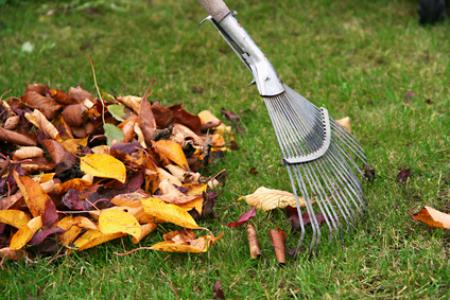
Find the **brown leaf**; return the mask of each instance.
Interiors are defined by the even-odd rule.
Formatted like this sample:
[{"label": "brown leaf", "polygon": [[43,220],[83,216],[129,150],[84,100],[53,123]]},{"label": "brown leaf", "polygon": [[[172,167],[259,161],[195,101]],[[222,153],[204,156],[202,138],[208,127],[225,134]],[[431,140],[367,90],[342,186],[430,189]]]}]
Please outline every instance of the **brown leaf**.
[{"label": "brown leaf", "polygon": [[439,228],[450,229],[450,216],[448,213],[444,213],[433,208],[428,206],[426,206],[423,208],[418,212],[412,215],[413,220],[418,221],[424,223],[430,227],[435,228]]},{"label": "brown leaf", "polygon": [[62,116],[67,124],[71,126],[75,126],[78,127],[83,125],[85,118],[85,113],[87,109],[83,104],[79,103],[80,104],[76,104],[68,105],[64,108],[62,112]]},{"label": "brown leaf", "polygon": [[200,133],[201,127],[201,122],[199,117],[190,113],[183,109],[184,108],[180,105],[174,105],[169,108],[173,113],[174,117],[174,121],[175,123],[179,123],[186,126],[192,130],[196,133]]},{"label": "brown leaf", "polygon": [[251,167],[248,172],[250,173],[248,174],[257,175],[258,173],[258,172],[256,168],[257,167]]},{"label": "brown leaf", "polygon": [[79,86],[75,87],[71,87],[68,92],[68,95],[72,102],[78,103],[82,103],[86,99],[93,101],[95,99],[94,98],[91,93],[90,93]]},{"label": "brown leaf", "polygon": [[365,179],[369,181],[373,181],[376,177],[376,172],[375,168],[370,165],[366,164],[365,164],[363,168],[363,175]]},{"label": "brown leaf", "polygon": [[140,127],[144,136],[145,142],[150,145],[150,143],[155,139],[156,123],[155,118],[153,114],[152,109],[150,102],[146,99],[143,99],[140,104],[138,120],[139,127]]},{"label": "brown leaf", "polygon": [[43,113],[47,119],[51,120],[55,117],[56,113],[60,110],[62,106],[53,99],[49,97],[42,96],[42,95],[34,91],[27,91],[21,98],[22,102],[26,105],[34,109],[37,109]]},{"label": "brown leaf", "polygon": [[0,140],[8,142],[13,144],[27,146],[34,146],[36,145],[36,141],[32,138],[24,134],[19,133],[14,131],[5,129],[0,127]]},{"label": "brown leaf", "polygon": [[[62,145],[56,141],[50,139],[46,139],[41,142],[47,150],[54,163],[57,164],[64,162],[74,161],[74,159],[70,153],[66,151]],[[71,165],[73,165],[72,162]]]},{"label": "brown leaf", "polygon": [[4,129],[13,130],[16,128],[19,123],[20,119],[20,117],[16,115],[15,115],[7,118],[4,123],[3,126]]},{"label": "brown leaf", "polygon": [[167,128],[173,122],[174,118],[172,111],[168,108],[163,106],[158,102],[156,102],[152,104],[152,109],[158,128]]},{"label": "brown leaf", "polygon": [[335,122],[344,128],[347,132],[351,133],[352,131],[351,120],[348,116],[341,119],[336,120]]},{"label": "brown leaf", "polygon": [[403,168],[405,169],[401,169],[397,175],[397,182],[401,183],[405,183],[412,174],[410,169],[408,168]]},{"label": "brown leaf", "polygon": [[69,105],[74,103],[74,100],[70,98],[70,96],[64,92],[60,90],[54,89],[49,89],[48,93],[49,93],[51,97],[57,101],[59,103],[65,105]]},{"label": "brown leaf", "polygon": [[217,280],[214,285],[213,290],[213,298],[216,299],[221,300],[225,300],[225,297],[220,280]]},{"label": "brown leaf", "polygon": [[229,110],[222,108],[221,111],[222,115],[229,120],[235,123],[239,123],[240,121],[240,116],[233,112]]},{"label": "brown leaf", "polygon": [[46,85],[38,83],[31,83],[33,84],[28,84],[26,88],[26,92],[32,91],[37,93],[41,95],[45,95],[48,93],[49,89],[50,88]]},{"label": "brown leaf", "polygon": [[191,140],[197,145],[202,145],[204,144],[204,140],[199,136],[187,127],[183,125],[176,123],[175,123],[172,130],[172,135],[171,139],[176,142],[180,144],[184,144],[187,140]]},{"label": "brown leaf", "polygon": [[55,126],[47,119],[45,115],[40,112],[40,111],[36,109],[31,113],[25,113],[25,118],[31,123],[42,131],[48,136],[53,139],[57,140],[61,140],[59,133],[59,132]]}]

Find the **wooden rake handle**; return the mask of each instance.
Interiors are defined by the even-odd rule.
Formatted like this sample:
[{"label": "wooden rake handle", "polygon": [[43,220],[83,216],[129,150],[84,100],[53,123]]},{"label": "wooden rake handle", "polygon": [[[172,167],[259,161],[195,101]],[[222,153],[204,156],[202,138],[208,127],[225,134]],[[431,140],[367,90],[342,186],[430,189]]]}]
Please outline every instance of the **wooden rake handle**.
[{"label": "wooden rake handle", "polygon": [[220,0],[198,0],[208,13],[216,22],[221,22],[224,17],[230,13],[230,11],[224,1]]}]

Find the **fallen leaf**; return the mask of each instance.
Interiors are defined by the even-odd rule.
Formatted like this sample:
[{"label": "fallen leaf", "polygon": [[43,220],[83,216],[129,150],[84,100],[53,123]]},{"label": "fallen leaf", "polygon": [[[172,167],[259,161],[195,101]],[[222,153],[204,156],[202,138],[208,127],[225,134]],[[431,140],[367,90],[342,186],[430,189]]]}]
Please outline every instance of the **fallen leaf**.
[{"label": "fallen leaf", "polygon": [[365,179],[369,181],[373,181],[376,177],[376,172],[375,168],[370,165],[366,164],[365,164],[363,168],[363,175]]},{"label": "fallen leaf", "polygon": [[112,156],[107,154],[91,154],[80,158],[80,169],[85,173],[96,177],[109,178],[115,179],[125,184],[126,176],[126,169],[123,163]]},{"label": "fallen leaf", "polygon": [[233,112],[229,110],[222,108],[221,111],[222,115],[229,120],[235,123],[239,123],[240,121],[240,116]]},{"label": "fallen leaf", "polygon": [[215,238],[215,237],[211,235],[207,235],[195,238],[195,233],[194,235],[191,231],[184,230],[180,231],[175,231],[164,234],[164,241],[154,244],[149,248],[153,250],[168,252],[185,253],[202,253],[207,252],[211,244],[215,243],[220,237]]},{"label": "fallen leaf", "polygon": [[217,280],[214,285],[213,290],[213,298],[216,299],[221,300],[225,300],[225,297],[224,292],[222,288],[222,284],[221,284],[220,280]]},{"label": "fallen leaf", "polygon": [[196,133],[199,133],[202,125],[201,126],[201,121],[199,117],[188,112],[180,105],[175,105],[168,108],[173,112],[174,120],[175,123],[178,123],[186,126],[192,130]]},{"label": "fallen leaf", "polygon": [[32,138],[24,134],[23,134],[10,130],[0,127],[0,141],[3,141],[18,145],[29,146],[34,146],[36,145],[36,141]]},{"label": "fallen leaf", "polygon": [[[241,199],[244,199],[249,205],[254,206],[259,209],[266,211],[272,210],[276,208],[286,208],[287,206],[296,207],[296,201],[295,197],[292,193],[284,191],[274,189],[270,189],[265,187],[259,187],[253,194],[242,196]],[[299,197],[300,206],[304,208],[305,204],[303,198]]]},{"label": "fallen leaf", "polygon": [[[10,248],[10,247],[0,248],[0,258],[5,259],[13,260],[16,261],[25,258],[27,258],[27,255],[25,251],[23,250],[16,250]],[[1,267],[1,262],[0,265]]]},{"label": "fallen leaf", "polygon": [[179,166],[186,170],[189,168],[187,160],[182,148],[179,144],[170,140],[160,140],[152,143],[157,153],[173,162]]},{"label": "fallen leaf", "polygon": [[74,243],[74,247],[77,248],[78,251],[82,251],[96,246],[109,241],[125,236],[127,234],[121,232],[115,233],[106,234],[96,230],[88,230],[82,235],[77,239],[76,239]]},{"label": "fallen leaf", "polygon": [[250,257],[254,259],[260,256],[261,254],[261,252],[257,237],[256,231],[253,225],[251,224],[247,224],[247,238],[248,236],[249,247]]},{"label": "fallen leaf", "polygon": [[23,226],[12,236],[9,247],[13,250],[18,250],[22,248],[32,239],[34,234],[42,227],[42,220],[40,216],[37,216],[30,220],[27,224]]},{"label": "fallen leaf", "polygon": [[433,208],[428,206],[426,206],[423,208],[418,212],[412,215],[413,220],[422,222],[430,227],[435,228],[439,228],[450,229],[450,214],[446,213],[444,213]]},{"label": "fallen leaf", "polygon": [[87,108],[84,104],[80,103],[65,106],[61,114],[65,122],[69,125],[78,127],[83,125],[85,120],[87,117]]},{"label": "fallen leaf", "polygon": [[124,121],[126,116],[125,113],[125,108],[123,105],[117,104],[111,104],[113,105],[108,105],[108,110],[113,117],[117,120],[122,122],[123,121]]},{"label": "fallen leaf", "polygon": [[351,120],[348,116],[341,119],[336,120],[335,122],[344,128],[347,132],[351,133],[352,131]]},{"label": "fallen leaf", "polygon": [[200,228],[190,214],[180,207],[176,205],[172,204],[168,204],[161,200],[157,198],[147,198],[141,200],[145,213],[146,213],[156,218],[162,222],[168,222],[185,228],[189,228],[193,229]]},{"label": "fallen leaf", "polygon": [[144,238],[149,234],[154,231],[157,227],[157,225],[153,223],[149,223],[141,225],[141,234],[139,238],[132,237],[132,242],[133,244],[137,244]]},{"label": "fallen leaf", "polygon": [[121,142],[124,138],[124,135],[121,129],[120,129],[116,126],[112,124],[107,123],[103,125],[104,133],[107,140],[107,144],[108,146],[112,146],[113,144]]},{"label": "fallen leaf", "polygon": [[34,217],[42,215],[44,213],[47,201],[51,201],[48,195],[44,192],[39,183],[36,182],[27,176],[19,176],[15,170],[13,174],[15,180],[24,198],[25,202],[31,213]]},{"label": "fallen leaf", "polygon": [[231,222],[227,224],[228,227],[233,228],[240,226],[243,224],[244,224],[254,217],[256,216],[256,207],[253,207],[253,208],[241,215],[237,221]]},{"label": "fallen leaf", "polygon": [[44,153],[42,149],[38,147],[34,146],[23,146],[13,152],[13,158],[16,160],[20,160],[30,158],[38,157],[42,157]]},{"label": "fallen leaf", "polygon": [[406,169],[401,169],[397,175],[397,182],[401,183],[405,183],[412,174],[410,169],[408,168],[404,168]]},{"label": "fallen leaf", "polygon": [[107,234],[122,233],[126,233],[130,235],[136,239],[136,240],[140,239],[142,231],[140,226],[136,218],[131,214],[122,210],[118,209],[108,209],[101,212],[99,218],[99,229],[102,233]]},{"label": "fallen leaf", "polygon": [[26,225],[30,220],[29,216],[25,212],[18,210],[0,210],[0,223],[7,224],[14,227],[19,228],[20,228]]},{"label": "fallen leaf", "polygon": [[141,130],[144,136],[145,142],[150,145],[150,143],[155,139],[156,123],[155,118],[153,114],[151,105],[149,101],[145,98],[141,101],[140,105],[138,117],[138,123]]},{"label": "fallen leaf", "polygon": [[198,117],[200,118],[202,126],[202,129],[207,129],[219,126],[222,122],[215,116],[213,115],[211,111],[207,110],[206,110],[199,112]]},{"label": "fallen leaf", "polygon": [[59,132],[55,126],[48,120],[48,117],[42,113],[38,109],[34,109],[32,113],[25,113],[25,118],[31,123],[43,132],[49,137],[55,140],[59,141],[61,138]]},{"label": "fallen leaf", "polygon": [[258,173],[257,169],[255,167],[251,167],[248,172],[252,175],[257,175]]},{"label": "fallen leaf", "polygon": [[34,91],[27,91],[21,98],[22,102],[26,105],[36,110],[43,113],[47,119],[52,120],[56,114],[61,108],[62,106],[56,102],[53,98],[44,96]]}]

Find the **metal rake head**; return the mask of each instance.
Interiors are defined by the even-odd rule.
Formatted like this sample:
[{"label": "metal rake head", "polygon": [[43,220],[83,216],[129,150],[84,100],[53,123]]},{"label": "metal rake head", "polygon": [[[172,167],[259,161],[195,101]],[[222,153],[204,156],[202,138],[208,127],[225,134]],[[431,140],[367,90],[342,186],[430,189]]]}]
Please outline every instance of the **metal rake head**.
[{"label": "metal rake head", "polygon": [[[321,238],[321,228],[320,219],[324,220],[324,225],[328,227],[330,236],[338,232],[343,226],[350,227],[359,214],[363,213],[365,206],[365,201],[361,186],[356,174],[363,174],[358,163],[365,163],[366,159],[361,147],[355,139],[346,130],[329,118],[326,109],[317,107],[285,85],[285,92],[277,96],[264,98],[287,168],[293,191],[297,199],[297,212],[299,216],[301,234],[298,247],[302,244],[305,237],[306,228],[302,216],[305,208],[311,222],[312,235],[310,249],[314,250],[318,245]],[[299,193],[304,199],[305,207],[301,207],[298,197]]]}]

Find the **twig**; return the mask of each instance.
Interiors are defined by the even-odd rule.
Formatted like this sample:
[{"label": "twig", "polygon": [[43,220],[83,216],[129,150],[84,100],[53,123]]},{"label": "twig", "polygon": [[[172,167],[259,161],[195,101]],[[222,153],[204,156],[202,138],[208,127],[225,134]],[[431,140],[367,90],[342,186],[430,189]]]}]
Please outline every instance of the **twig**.
[{"label": "twig", "polygon": [[140,250],[152,250],[152,247],[148,247],[149,246],[145,247],[141,247],[134,249],[131,250],[126,252],[118,253],[120,252],[115,252],[114,254],[118,256],[126,256],[134,253]]},{"label": "twig", "polygon": [[102,106],[102,121],[104,125],[105,123],[105,116],[104,118],[105,112],[105,104],[100,91],[97,81],[95,69],[93,61],[91,57],[89,56],[88,55],[88,60],[91,67],[94,83],[96,90],[98,96],[101,102]]}]

